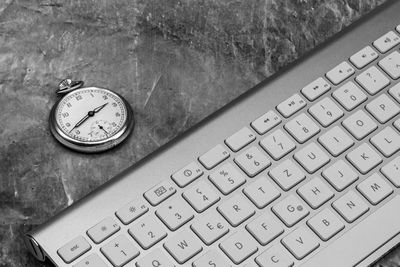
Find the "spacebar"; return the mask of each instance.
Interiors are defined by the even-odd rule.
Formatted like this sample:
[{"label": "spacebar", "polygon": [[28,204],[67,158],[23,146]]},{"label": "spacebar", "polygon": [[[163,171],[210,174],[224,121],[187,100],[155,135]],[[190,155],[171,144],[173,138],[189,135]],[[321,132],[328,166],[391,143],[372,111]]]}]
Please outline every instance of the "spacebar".
[{"label": "spacebar", "polygon": [[303,264],[302,267],[314,266],[353,266],[359,263],[400,232],[400,196],[396,196],[379,209],[370,215],[343,235]]}]

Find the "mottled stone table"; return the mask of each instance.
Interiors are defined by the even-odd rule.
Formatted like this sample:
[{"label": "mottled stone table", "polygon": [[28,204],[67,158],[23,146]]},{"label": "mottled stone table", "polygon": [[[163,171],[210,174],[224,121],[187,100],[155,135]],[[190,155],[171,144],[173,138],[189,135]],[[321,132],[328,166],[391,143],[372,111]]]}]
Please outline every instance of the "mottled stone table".
[{"label": "mottled stone table", "polygon": [[[293,0],[289,1],[269,0],[222,0],[199,1],[189,0],[104,0],[100,1],[24,0],[1,0],[0,8],[0,266],[51,266],[36,262],[27,252],[22,243],[22,233],[40,224],[111,178],[121,170],[136,162],[247,90],[328,38],[374,8],[385,0],[340,0],[333,1]],[[87,85],[111,88],[126,97],[134,108],[137,122],[136,129],[128,141],[118,148],[106,153],[95,155],[78,154],[59,145],[50,135],[47,120],[49,112],[57,97],[53,91],[63,77],[71,77],[84,80]],[[400,249],[396,249],[379,262],[383,266],[400,266]]]}]

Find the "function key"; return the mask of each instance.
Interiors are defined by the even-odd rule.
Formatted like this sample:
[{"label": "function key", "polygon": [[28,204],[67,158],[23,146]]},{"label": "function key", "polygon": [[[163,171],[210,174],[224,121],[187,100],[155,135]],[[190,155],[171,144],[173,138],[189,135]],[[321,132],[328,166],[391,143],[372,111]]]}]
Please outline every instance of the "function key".
[{"label": "function key", "polygon": [[108,217],[87,231],[88,236],[92,239],[94,243],[98,244],[100,243],[115,233],[120,230],[120,227],[112,218]]},{"label": "function key", "polygon": [[398,51],[394,51],[394,52],[390,54],[383,59],[379,61],[379,65],[386,73],[390,75],[392,79],[398,79],[400,76],[400,54]]},{"label": "function key", "polygon": [[59,249],[57,252],[59,255],[66,263],[70,263],[91,249],[91,248],[90,244],[86,241],[84,237],[80,236],[78,236]]},{"label": "function key", "polygon": [[266,113],[251,123],[251,127],[252,126],[254,130],[256,130],[258,134],[264,134],[268,131],[270,130],[281,122],[281,118],[273,111],[271,110]]},{"label": "function key", "polygon": [[301,91],[306,97],[308,100],[313,101],[326,92],[331,88],[330,84],[324,79],[321,77],[320,77],[303,88]]},{"label": "function key", "polygon": [[364,67],[368,64],[374,60],[378,57],[378,53],[372,48],[370,46],[366,46],[361,50],[350,57],[350,61],[359,69],[360,69]]},{"label": "function key", "polygon": [[135,200],[128,203],[118,210],[117,209],[116,215],[121,221],[123,223],[126,225],[130,223],[148,211],[149,209],[146,203],[142,198],[139,198]]},{"label": "function key", "polygon": [[255,135],[248,127],[244,127],[237,132],[226,139],[225,141],[228,146],[232,151],[236,152],[238,151],[256,139]]},{"label": "function key", "polygon": [[344,61],[326,73],[326,77],[334,84],[336,85],[340,83],[349,77],[355,72],[354,68],[350,66],[350,64]]},{"label": "function key", "polygon": [[199,160],[206,169],[211,169],[226,159],[230,156],[229,152],[221,145],[219,144],[201,156],[200,155]]},{"label": "function key", "polygon": [[177,186],[183,187],[190,183],[199,177],[203,174],[203,172],[200,167],[196,162],[192,162],[172,175],[172,179],[179,185]]},{"label": "function key", "polygon": [[379,38],[373,42],[374,47],[378,49],[381,53],[385,53],[386,52],[399,43],[400,43],[400,39],[398,35],[396,35],[396,33],[392,31],[389,31],[389,32]]},{"label": "function key", "polygon": [[151,188],[151,189],[144,193],[145,198],[150,202],[150,204],[154,206],[157,205],[172,195],[176,192],[176,188],[173,185],[169,180],[165,180],[157,185]]},{"label": "function key", "polygon": [[299,95],[297,94],[295,94],[289,98],[281,103],[277,106],[277,110],[286,118],[290,116],[299,110],[303,108],[306,104],[305,100]]}]

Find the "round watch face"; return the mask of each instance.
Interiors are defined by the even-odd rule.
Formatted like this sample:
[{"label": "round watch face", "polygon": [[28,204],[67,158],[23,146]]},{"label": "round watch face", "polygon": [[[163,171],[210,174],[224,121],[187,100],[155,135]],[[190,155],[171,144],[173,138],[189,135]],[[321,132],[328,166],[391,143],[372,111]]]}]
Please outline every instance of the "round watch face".
[{"label": "round watch face", "polygon": [[[114,146],[117,142],[117,139],[121,137],[128,130],[131,118],[131,110],[127,102],[118,95],[106,89],[91,87],[74,90],[65,96],[54,106],[50,122],[53,133],[58,140],[64,144],[78,150],[85,150],[84,146],[92,146],[91,150],[95,151],[106,150],[105,146],[97,149],[93,146],[103,144],[113,141]],[[83,149],[78,149],[80,144]]]}]

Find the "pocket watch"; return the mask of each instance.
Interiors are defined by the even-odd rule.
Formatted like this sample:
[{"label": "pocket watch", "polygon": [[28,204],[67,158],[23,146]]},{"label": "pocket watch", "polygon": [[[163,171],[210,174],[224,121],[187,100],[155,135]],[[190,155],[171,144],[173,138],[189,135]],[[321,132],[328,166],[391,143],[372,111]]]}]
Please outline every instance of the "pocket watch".
[{"label": "pocket watch", "polygon": [[127,138],[132,131],[134,126],[134,118],[132,110],[128,102],[121,96],[111,90],[94,87],[83,87],[83,81],[74,81],[70,79],[65,79],[60,84],[56,94],[64,95],[55,104],[50,113],[49,123],[51,132],[58,141],[65,146],[77,151],[91,153],[104,151],[110,149],[119,144]]}]

